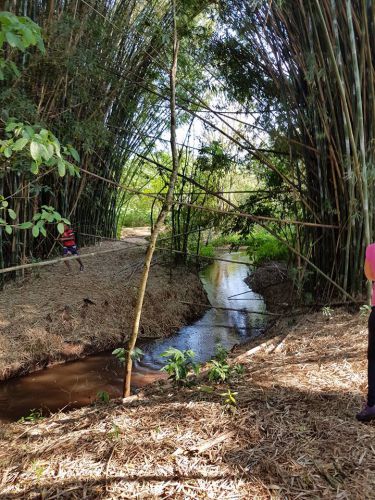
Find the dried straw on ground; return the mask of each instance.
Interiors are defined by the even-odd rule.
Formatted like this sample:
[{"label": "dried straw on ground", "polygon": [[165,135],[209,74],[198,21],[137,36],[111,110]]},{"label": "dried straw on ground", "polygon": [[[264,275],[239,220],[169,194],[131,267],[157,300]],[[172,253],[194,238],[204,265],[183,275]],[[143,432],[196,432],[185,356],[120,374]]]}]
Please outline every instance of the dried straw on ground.
[{"label": "dried straw on ground", "polygon": [[[22,283],[10,283],[0,295],[0,381],[18,373],[25,373],[50,362],[75,358],[84,354],[106,350],[123,343],[130,333],[138,283],[144,259],[144,247],[134,249],[134,242],[142,243],[141,239],[133,238],[126,242],[103,242],[99,250],[115,249],[115,252],[85,259],[84,254],[93,250],[86,247],[82,252],[82,258],[85,264],[85,271],[80,274],[76,262],[71,262],[72,273],[68,273],[63,263],[38,270],[36,275]],[[152,268],[146,297],[140,337],[164,337],[202,313],[202,308],[183,304],[182,300],[193,302],[207,302],[198,276],[179,267],[172,271],[166,266],[155,264]]]},{"label": "dried straw on ground", "polygon": [[[360,406],[365,389],[366,318],[337,311],[331,319],[324,318],[321,313],[308,316],[294,325],[281,324],[264,339],[247,347],[249,354],[239,353],[246,369],[246,373],[231,382],[231,390],[237,393],[238,407],[234,413],[227,411],[223,405],[224,386],[214,386],[214,393],[207,392],[207,387],[177,390],[168,383],[150,386],[141,397],[124,404],[119,401],[58,415],[34,425],[16,424],[4,427],[0,445],[1,491],[4,498],[92,498],[172,498],[176,499],[323,498],[372,499],[375,486],[375,426],[356,423],[354,415]],[[254,345],[265,342],[261,348],[254,352]],[[205,379],[200,384],[209,385]]]}]

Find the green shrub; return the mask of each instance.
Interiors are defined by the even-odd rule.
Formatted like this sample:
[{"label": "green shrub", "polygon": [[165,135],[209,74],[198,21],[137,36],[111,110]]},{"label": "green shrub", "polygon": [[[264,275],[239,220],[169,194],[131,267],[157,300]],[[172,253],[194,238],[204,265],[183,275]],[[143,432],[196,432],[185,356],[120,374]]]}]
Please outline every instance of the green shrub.
[{"label": "green shrub", "polygon": [[[129,352],[124,348],[118,348],[111,352],[120,362],[122,364],[126,363],[125,362],[125,356],[126,352]],[[139,361],[142,357],[144,354],[143,350],[137,347],[136,347],[132,350],[131,355],[131,359],[134,361]]]},{"label": "green shrub", "polygon": [[258,228],[251,234],[251,239],[248,244],[247,253],[254,264],[259,264],[270,261],[284,261],[288,259],[288,248],[263,228]]},{"label": "green shrub", "polygon": [[187,350],[181,351],[172,347],[167,350],[160,355],[167,358],[168,358],[168,363],[160,370],[165,371],[169,374],[169,378],[173,380],[178,384],[182,385],[186,385],[188,382],[188,375],[192,370],[196,375],[199,373],[200,367],[198,364],[194,363],[193,358],[195,357],[195,353],[191,350]]},{"label": "green shrub", "polygon": [[225,362],[218,361],[214,359],[210,362],[210,368],[208,373],[208,377],[210,381],[215,382],[224,382],[228,381],[231,373],[230,366]]},{"label": "green shrub", "polygon": [[236,234],[225,235],[221,235],[218,237],[213,239],[210,243],[213,247],[229,246],[245,246],[249,245],[250,241],[250,236],[245,236],[235,233]]},{"label": "green shrub", "polygon": [[108,404],[110,400],[110,396],[108,392],[106,391],[98,391],[97,393],[97,397],[98,401]]},{"label": "green shrub", "polygon": [[212,258],[215,256],[215,252],[214,248],[210,243],[209,245],[205,245],[200,247],[200,255],[203,257],[208,257]]},{"label": "green shrub", "polygon": [[30,412],[30,414],[28,416],[22,417],[17,421],[20,423],[26,423],[24,422],[36,423],[43,419],[44,418],[41,409],[32,409]]},{"label": "green shrub", "polygon": [[147,211],[142,207],[131,207],[127,209],[125,214],[121,217],[121,221],[119,225],[121,229],[121,227],[142,227],[150,225],[150,212],[148,209]]}]

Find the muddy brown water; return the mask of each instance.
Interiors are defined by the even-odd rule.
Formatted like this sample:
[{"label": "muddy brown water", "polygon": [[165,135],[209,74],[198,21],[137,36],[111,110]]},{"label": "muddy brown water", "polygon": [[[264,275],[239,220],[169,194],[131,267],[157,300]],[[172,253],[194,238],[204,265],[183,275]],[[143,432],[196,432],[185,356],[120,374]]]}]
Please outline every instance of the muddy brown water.
[{"label": "muddy brown water", "polygon": [[[159,355],[171,346],[180,349],[191,349],[196,353],[196,362],[205,362],[212,358],[219,343],[230,350],[235,344],[241,344],[260,334],[264,328],[266,317],[260,313],[266,309],[261,297],[250,290],[244,281],[249,272],[248,266],[232,262],[214,261],[201,272],[200,277],[211,305],[237,309],[236,311],[228,310],[209,309],[198,321],[181,329],[175,334],[167,338],[140,342],[140,346],[145,353],[141,363],[135,366],[132,378],[133,388],[140,388],[158,379],[166,377],[165,373],[159,370],[166,361]],[[0,422],[7,423],[28,415],[34,409],[41,409],[44,415],[66,408],[75,408],[90,404],[96,400],[98,392],[105,391],[112,397],[120,397],[122,388],[123,368],[109,351],[76,361],[54,366],[38,372],[0,383]],[[220,257],[233,261],[248,262],[245,252],[232,253],[221,253]]]}]

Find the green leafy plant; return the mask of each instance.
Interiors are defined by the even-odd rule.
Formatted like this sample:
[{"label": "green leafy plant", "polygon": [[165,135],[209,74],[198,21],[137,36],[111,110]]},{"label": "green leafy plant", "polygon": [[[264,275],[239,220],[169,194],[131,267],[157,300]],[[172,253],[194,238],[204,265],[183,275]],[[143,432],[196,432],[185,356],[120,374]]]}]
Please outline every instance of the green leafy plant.
[{"label": "green leafy plant", "polygon": [[41,33],[41,28],[28,17],[20,17],[13,14],[10,12],[4,11],[0,13],[0,80],[4,80],[7,74],[19,77],[20,73],[16,65],[12,60],[8,60],[4,57],[6,53],[5,50],[7,45],[12,49],[16,49],[25,52],[25,50],[31,46],[37,46],[42,53],[45,53],[45,49]]},{"label": "green leafy plant", "polygon": [[108,432],[108,437],[113,440],[118,440],[121,434],[121,430],[119,426],[113,423],[111,431]]},{"label": "green leafy plant", "polygon": [[227,362],[228,352],[221,344],[217,344],[214,358],[210,361],[210,368],[208,373],[208,377],[210,381],[219,382],[224,382],[228,380],[230,376],[231,370],[229,365]]},{"label": "green leafy plant", "polygon": [[40,464],[36,461],[35,461],[32,463],[35,474],[36,480],[38,482],[40,481],[46,469],[46,468],[44,465]]},{"label": "green leafy plant", "polygon": [[371,311],[371,307],[369,305],[365,304],[360,307],[360,315],[363,317],[367,317],[368,315]]},{"label": "green leafy plant", "polygon": [[245,369],[244,365],[240,364],[235,364],[232,369],[235,374],[241,376],[245,373]]},{"label": "green leafy plant", "polygon": [[76,165],[69,160],[70,157],[74,161],[79,162],[80,158],[78,153],[74,147],[70,145],[62,146],[56,137],[48,130],[38,125],[33,126],[19,122],[13,117],[7,123],[5,129],[7,138],[0,141],[0,152],[6,159],[10,159],[15,155],[23,157],[24,160],[30,160],[29,169],[31,173],[37,175],[42,166],[52,168],[56,168],[60,177],[64,177],[67,171],[72,176],[76,175],[79,176],[79,171]]},{"label": "green leafy plant", "polygon": [[232,410],[236,408],[237,407],[237,403],[236,396],[238,393],[239,392],[232,392],[229,387],[227,391],[227,392],[219,394],[224,398],[224,404],[227,408]]},{"label": "green leafy plant", "polygon": [[52,224],[57,225],[57,230],[61,235],[64,231],[64,224],[70,224],[69,220],[61,216],[62,215],[53,208],[54,207],[43,205],[40,212],[35,213],[31,221],[27,221],[20,223],[14,223],[17,216],[15,212],[10,208],[7,200],[0,196],[0,214],[4,215],[0,219],[0,227],[3,226],[7,234],[12,234],[13,229],[22,229],[20,230],[32,229],[32,234],[35,239],[38,235],[47,236],[46,224]]},{"label": "green leafy plant", "polygon": [[97,394],[97,398],[100,402],[108,404],[110,400],[110,396],[108,392],[106,391],[98,391]]},{"label": "green leafy plant", "polygon": [[42,410],[38,409],[32,409],[29,415],[25,417],[21,417],[18,421],[20,423],[24,423],[28,422],[32,423],[36,423],[43,419],[44,418],[42,412]]},{"label": "green leafy plant", "polygon": [[231,370],[229,365],[225,362],[221,362],[214,359],[210,362],[210,368],[208,373],[208,377],[210,381],[219,382],[225,382],[230,379]]},{"label": "green leafy plant", "polygon": [[229,352],[222,344],[218,343],[216,346],[215,354],[214,359],[218,361],[223,363],[227,361],[228,356]]},{"label": "green leafy plant", "polygon": [[332,308],[328,306],[324,306],[321,311],[322,311],[323,316],[327,318],[331,319],[333,315],[333,310]]},{"label": "green leafy plant", "polygon": [[160,355],[163,357],[168,358],[168,363],[160,370],[168,372],[170,378],[178,384],[183,385],[188,382],[188,374],[192,371],[197,375],[200,370],[200,366],[193,361],[195,354],[192,350],[186,350],[182,351],[172,347],[167,350]]},{"label": "green leafy plant", "polygon": [[[124,348],[118,348],[111,352],[123,365],[125,362],[125,356],[128,351]],[[137,347],[136,347],[132,350],[131,355],[131,357],[133,361],[139,361],[144,355],[145,354],[143,350]]]}]

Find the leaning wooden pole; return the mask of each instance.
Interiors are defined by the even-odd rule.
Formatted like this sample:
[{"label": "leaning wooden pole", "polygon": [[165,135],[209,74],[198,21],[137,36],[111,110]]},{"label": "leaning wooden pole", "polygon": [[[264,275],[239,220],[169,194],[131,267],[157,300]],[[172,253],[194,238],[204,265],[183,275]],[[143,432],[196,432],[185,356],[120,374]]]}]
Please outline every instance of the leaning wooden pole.
[{"label": "leaning wooden pole", "polygon": [[176,11],[175,0],[172,0],[173,24],[173,51],[172,64],[170,70],[170,138],[172,161],[173,166],[166,198],[152,231],[145,258],[144,266],[141,278],[138,295],[133,326],[126,353],[123,392],[123,398],[130,396],[132,367],[132,354],[137,340],[144,298],[152,259],[155,249],[157,239],[165,220],[167,214],[170,210],[173,200],[173,195],[178,172],[179,163],[176,139],[176,78],[179,44],[177,32]]}]

